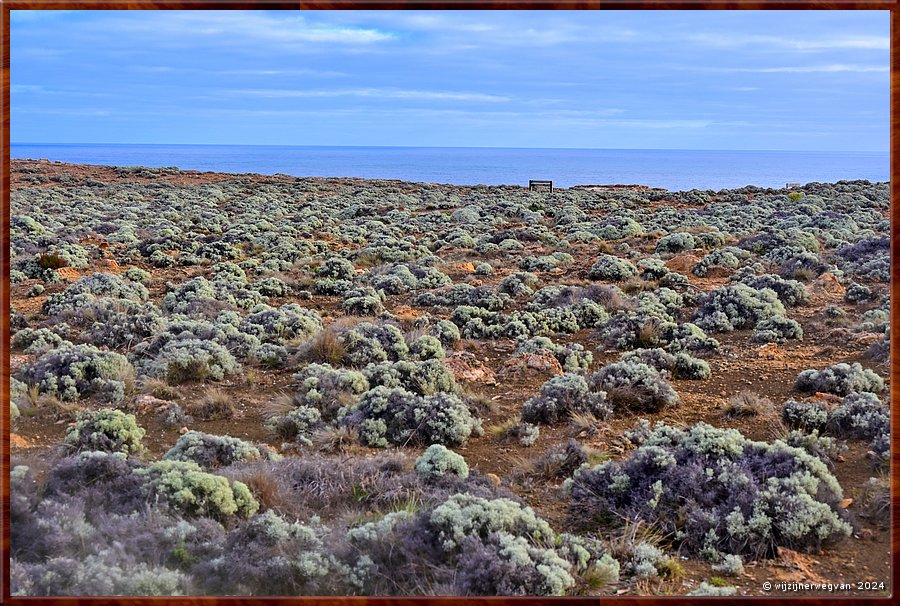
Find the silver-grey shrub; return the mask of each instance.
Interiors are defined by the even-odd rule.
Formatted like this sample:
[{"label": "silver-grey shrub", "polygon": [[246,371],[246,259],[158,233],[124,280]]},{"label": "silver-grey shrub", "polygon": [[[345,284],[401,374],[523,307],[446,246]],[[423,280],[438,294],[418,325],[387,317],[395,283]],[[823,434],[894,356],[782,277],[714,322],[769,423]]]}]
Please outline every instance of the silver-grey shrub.
[{"label": "silver-grey shrub", "polygon": [[30,385],[36,385],[39,392],[49,394],[67,401],[76,400],[91,395],[96,395],[107,401],[118,402],[124,398],[126,386],[133,378],[133,368],[126,358],[120,354],[102,350],[90,345],[78,345],[64,344],[60,347],[46,352],[29,365],[22,368],[19,378]]},{"label": "silver-grey shrub", "polygon": [[139,365],[140,370],[148,376],[162,378],[173,384],[195,381],[221,381],[225,376],[239,370],[239,365],[230,352],[219,343],[195,338],[173,340],[165,344],[153,358]]},{"label": "silver-grey shrub", "polygon": [[106,408],[94,411],[81,411],[77,414],[76,421],[67,431],[63,443],[66,449],[75,452],[89,451],[116,452],[121,452],[127,455],[140,454],[144,449],[142,441],[146,431],[138,425],[134,416],[118,410]]},{"label": "silver-grey shrub", "polygon": [[693,266],[691,272],[698,276],[703,277],[708,275],[710,269],[714,267],[733,268],[739,267],[741,260],[749,257],[747,251],[734,247],[727,247],[725,248],[718,248],[705,255],[698,263]]},{"label": "silver-grey shrub", "polygon": [[870,288],[852,281],[851,284],[846,289],[844,297],[844,301],[849,303],[856,304],[867,301],[872,298],[872,292]]},{"label": "silver-grey shrub", "polygon": [[656,248],[656,253],[675,253],[693,249],[697,247],[697,242],[692,234],[683,232],[675,232],[667,235],[659,239]]},{"label": "silver-grey shrub", "polygon": [[528,296],[532,295],[539,282],[538,276],[530,272],[516,272],[504,278],[497,286],[497,292],[509,295],[513,297]]},{"label": "silver-grey shrub", "polygon": [[820,431],[824,429],[829,417],[829,412],[827,407],[824,402],[818,401],[799,401],[792,399],[788,399],[784,404],[782,410],[782,420],[786,426],[792,429],[799,429],[807,432]]},{"label": "silver-grey shrub", "polygon": [[149,498],[163,501],[173,510],[185,516],[197,516],[210,517],[223,522],[234,516],[249,518],[258,510],[259,505],[245,484],[237,481],[230,483],[225,477],[204,472],[195,462],[161,460],[146,467],[135,469],[134,474],[142,479],[142,492]]},{"label": "silver-grey shrub", "polygon": [[802,326],[795,320],[788,318],[773,317],[759,322],[756,326],[752,335],[750,341],[754,343],[782,343],[790,339],[803,339],[803,333]]},{"label": "silver-grey shrub", "polygon": [[306,308],[294,303],[290,303],[277,308],[262,304],[251,309],[249,314],[241,320],[239,328],[241,332],[255,336],[263,343],[270,343],[282,345],[290,341],[306,339],[322,329],[322,319],[316,310]]},{"label": "silver-grey shrub", "polygon": [[653,412],[680,404],[680,398],[662,373],[647,364],[636,362],[614,362],[606,365],[591,376],[589,385],[592,392],[606,391],[608,401],[615,410],[649,411]]},{"label": "silver-grey shrub", "polygon": [[351,315],[358,316],[374,316],[384,312],[384,294],[371,287],[361,287],[346,291],[343,295],[342,307],[345,312]]},{"label": "silver-grey shrub", "polygon": [[229,532],[222,546],[222,556],[199,564],[195,569],[195,575],[207,593],[214,595],[267,595],[271,596],[322,595],[341,593],[341,581],[347,575],[335,556],[329,553],[325,541],[330,529],[314,522],[310,523],[291,522],[269,509]]},{"label": "silver-grey shrub", "polygon": [[94,302],[99,298],[123,299],[139,303],[149,300],[149,292],[142,284],[122,279],[117,275],[105,273],[97,273],[81,278],[59,293],[50,295],[43,305],[43,313],[52,316],[66,310],[71,310]]},{"label": "silver-grey shrub", "polygon": [[376,324],[368,322],[362,322],[340,335],[341,342],[346,350],[346,360],[351,366],[362,367],[370,363],[374,363],[406,359],[409,354],[409,349],[402,333],[398,327],[392,324]]},{"label": "silver-grey shrub", "polygon": [[852,392],[870,392],[879,393],[884,390],[884,380],[872,370],[864,368],[857,361],[851,364],[840,363],[821,370],[810,369],[802,371],[797,378],[795,386],[801,392],[818,392],[833,393],[839,395],[846,395]]},{"label": "silver-grey shrub", "polygon": [[337,369],[328,364],[309,364],[292,376],[294,382],[295,390],[293,401],[296,406],[302,406],[311,407],[319,411],[325,419],[332,421],[340,408],[352,405],[360,394],[368,390],[370,385],[364,373],[348,369]]},{"label": "silver-grey shrub", "polygon": [[438,338],[429,334],[425,334],[417,338],[409,345],[410,355],[413,359],[420,360],[437,360],[445,357],[446,353],[444,347]]},{"label": "silver-grey shrub", "polygon": [[770,289],[758,290],[744,284],[737,284],[721,287],[701,297],[698,308],[694,316],[694,323],[705,331],[712,332],[729,332],[740,329],[755,327],[759,322],[777,317],[785,317],[785,309],[775,292]]},{"label": "silver-grey shrub", "polygon": [[441,392],[426,396],[421,396],[398,387],[391,388],[378,386],[364,393],[357,404],[344,416],[343,423],[357,430],[361,443],[374,447],[385,447],[391,444],[399,445],[442,444],[451,446],[464,444],[473,433],[481,434],[481,422],[474,417],[464,402],[455,395]]},{"label": "silver-grey shrub", "polygon": [[66,334],[69,328],[67,324],[63,323],[49,328],[43,328],[33,329],[29,327],[23,328],[12,335],[11,346],[24,349],[25,353],[34,354],[40,354],[52,349],[58,347],[64,343],[73,344],[61,336]]},{"label": "silver-grey shrub", "polygon": [[804,285],[797,280],[785,279],[779,276],[772,274],[763,274],[758,276],[754,275],[748,275],[743,277],[740,282],[758,290],[765,288],[773,290],[784,305],[789,307],[793,307],[806,304],[809,300],[809,296]]},{"label": "silver-grey shrub", "polygon": [[852,392],[842,399],[841,404],[832,409],[829,415],[826,428],[827,432],[838,437],[854,439],[874,439],[883,434],[890,434],[890,411],[876,394],[867,392]]},{"label": "silver-grey shrub", "polygon": [[597,541],[557,532],[530,508],[510,499],[488,499],[470,494],[454,494],[441,503],[413,514],[403,511],[389,514],[382,519],[349,530],[347,538],[358,554],[355,566],[365,571],[360,577],[360,592],[364,594],[408,595],[415,590],[413,584],[427,583],[432,592],[459,595],[563,595],[574,589],[579,578],[592,570],[617,571],[618,565],[602,548]]},{"label": "silver-grey shrub", "polygon": [[235,462],[267,458],[279,457],[267,447],[261,449],[249,442],[229,436],[215,435],[197,431],[188,431],[180,436],[173,447],[162,456],[163,460],[184,461],[193,462],[207,470],[231,465]]},{"label": "silver-grey shrub", "polygon": [[428,328],[429,333],[437,338],[445,349],[453,347],[461,338],[460,331],[456,324],[448,320],[440,319]]},{"label": "silver-grey shrub", "polygon": [[637,268],[629,261],[612,255],[604,254],[592,265],[588,272],[588,278],[595,280],[601,280],[617,282],[625,281],[636,276],[638,272]]},{"label": "silver-grey shrub", "polygon": [[451,393],[455,390],[456,384],[453,374],[441,360],[436,359],[421,361],[415,361],[403,360],[395,362],[384,362],[377,364],[371,364],[363,369],[363,374],[371,387],[380,385],[391,388],[399,387],[423,396],[442,392]]},{"label": "silver-grey shrub", "polygon": [[674,379],[706,379],[710,377],[711,371],[709,364],[704,360],[692,356],[684,352],[670,353],[661,348],[655,348],[649,349],[644,348],[634,350],[623,355],[619,361],[624,362],[644,363],[658,370],[668,371]]},{"label": "silver-grey shrub", "polygon": [[460,455],[439,444],[431,444],[415,462],[416,473],[422,480],[428,482],[439,481],[448,475],[452,475],[462,479],[468,478],[469,469],[464,458]]},{"label": "silver-grey shrub", "polygon": [[576,371],[589,368],[593,360],[593,354],[582,345],[578,343],[563,345],[556,344],[549,337],[537,336],[518,343],[514,354],[545,352],[555,357],[566,371]]},{"label": "silver-grey shrub", "polygon": [[531,423],[554,424],[574,413],[589,412],[601,420],[609,417],[613,411],[606,399],[606,393],[602,391],[592,391],[583,376],[570,373],[548,379],[542,386],[539,393],[525,402],[521,414],[522,422]]}]

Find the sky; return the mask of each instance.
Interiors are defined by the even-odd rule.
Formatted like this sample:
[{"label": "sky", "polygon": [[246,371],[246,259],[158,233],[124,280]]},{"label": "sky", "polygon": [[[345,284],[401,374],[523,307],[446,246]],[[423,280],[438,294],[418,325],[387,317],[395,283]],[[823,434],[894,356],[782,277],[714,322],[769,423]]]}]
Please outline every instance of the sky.
[{"label": "sky", "polygon": [[188,11],[11,11],[11,143],[133,143],[571,148],[886,151],[889,145],[889,11]]}]

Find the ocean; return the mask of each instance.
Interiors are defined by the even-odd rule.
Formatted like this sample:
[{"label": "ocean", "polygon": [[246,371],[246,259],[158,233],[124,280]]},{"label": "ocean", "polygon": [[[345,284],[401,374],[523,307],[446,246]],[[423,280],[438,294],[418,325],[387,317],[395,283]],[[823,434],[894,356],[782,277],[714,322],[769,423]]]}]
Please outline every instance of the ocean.
[{"label": "ocean", "polygon": [[281,173],[298,176],[375,178],[462,185],[526,185],[530,179],[552,180],[556,187],[595,184],[637,184],[674,190],[735,188],[750,185],[779,188],[790,182],[802,183],[862,179],[873,181],[889,181],[889,152],[841,152],[572,149],[388,147],[264,146],[246,145],[46,144],[11,144],[12,158],[48,159],[74,163],[127,166],[176,166],[182,169],[223,172],[268,174]]}]

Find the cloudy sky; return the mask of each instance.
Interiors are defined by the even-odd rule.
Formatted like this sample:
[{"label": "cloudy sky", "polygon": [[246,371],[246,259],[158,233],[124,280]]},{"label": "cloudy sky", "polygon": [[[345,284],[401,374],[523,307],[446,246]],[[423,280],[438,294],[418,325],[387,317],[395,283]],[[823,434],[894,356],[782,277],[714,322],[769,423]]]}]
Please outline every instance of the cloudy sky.
[{"label": "cloudy sky", "polygon": [[679,149],[728,149],[885,151],[889,143],[889,13],[885,11],[591,11],[295,11],[11,11],[11,141],[15,143],[187,143]]}]

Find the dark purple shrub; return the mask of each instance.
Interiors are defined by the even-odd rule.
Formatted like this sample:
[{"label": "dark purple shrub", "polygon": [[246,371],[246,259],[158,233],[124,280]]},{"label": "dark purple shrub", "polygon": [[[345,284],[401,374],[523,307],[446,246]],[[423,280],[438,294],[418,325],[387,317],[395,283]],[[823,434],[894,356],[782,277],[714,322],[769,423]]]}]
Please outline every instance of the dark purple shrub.
[{"label": "dark purple shrub", "polygon": [[854,392],[847,395],[839,406],[835,407],[831,412],[827,421],[826,430],[829,434],[846,439],[873,439],[883,434],[889,433],[890,425],[890,412],[877,395],[866,392],[858,393]]},{"label": "dark purple shrub", "polygon": [[601,558],[602,550],[595,542],[557,533],[529,508],[509,499],[486,499],[467,494],[456,494],[439,504],[413,514],[406,512],[391,513],[379,520],[348,531],[349,548],[357,550],[356,568],[365,563],[365,572],[360,575],[361,593],[399,595],[422,592],[461,595],[562,595],[574,587],[577,577]]},{"label": "dark purple shrub", "polygon": [[[412,461],[401,455],[384,453],[368,458],[351,459],[313,455],[286,458],[280,461],[259,461],[240,463],[219,472],[230,479],[240,481],[251,487],[263,486],[268,494],[263,495],[254,490],[261,503],[290,519],[306,519],[317,514],[327,523],[342,516],[377,511],[388,511],[400,508],[410,502],[418,501],[424,504],[440,502],[456,492],[464,492],[488,498],[512,495],[507,490],[496,486],[474,470],[465,480],[449,475],[438,483],[422,483],[412,467]],[[266,479],[262,484],[258,478]]]},{"label": "dark purple shrub", "polygon": [[841,507],[842,489],[823,462],[804,451],[779,442],[770,444],[748,440],[734,429],[717,429],[701,422],[683,431],[659,423],[626,459],[601,463],[591,469],[583,469],[564,485],[572,500],[571,507],[573,517],[585,526],[621,524],[624,520],[649,522],[684,550],[716,561],[724,554],[737,554],[756,558],[773,555],[779,546],[808,551],[815,551],[850,534],[851,526],[845,521],[846,511]]},{"label": "dark purple shrub", "polygon": [[612,414],[612,408],[606,402],[606,394],[602,392],[592,392],[583,376],[576,374],[568,373],[550,379],[542,385],[540,393],[526,401],[522,410],[521,417],[524,422],[533,423],[554,424],[577,412],[588,412],[603,420]]},{"label": "dark purple shrub", "polygon": [[338,562],[327,551],[322,539],[329,529],[288,521],[270,510],[253,518],[229,533],[224,543],[222,557],[199,563],[194,570],[196,577],[208,593],[214,595],[327,595],[341,590],[337,577],[339,570]]},{"label": "dark purple shrub", "polygon": [[84,500],[86,507],[102,509],[111,513],[129,513],[137,510],[146,504],[146,498],[141,491],[141,481],[132,472],[141,465],[134,459],[127,458],[121,453],[83,452],[78,455],[62,459],[50,470],[42,488],[44,497],[65,500],[76,498]]}]

